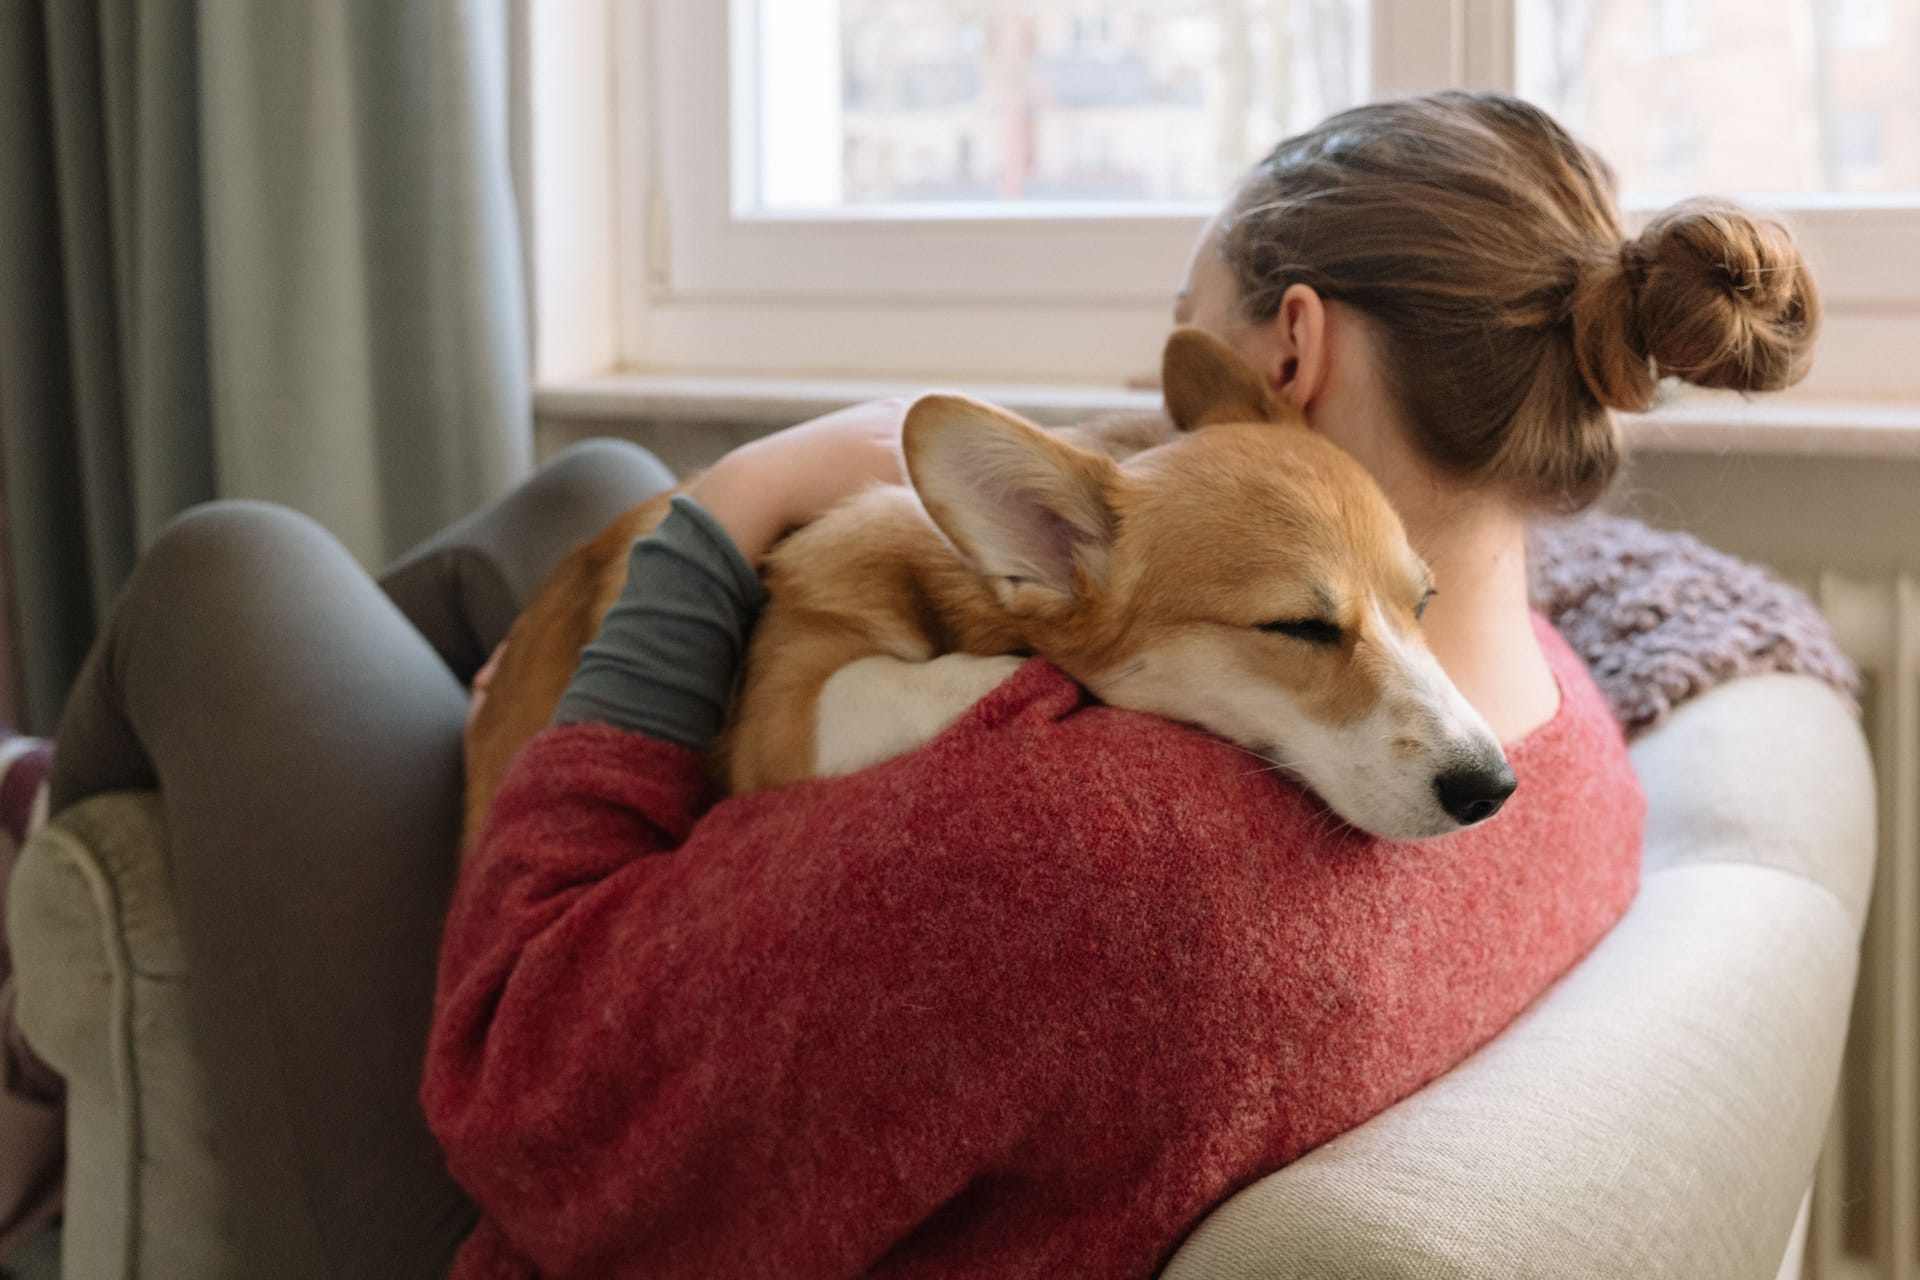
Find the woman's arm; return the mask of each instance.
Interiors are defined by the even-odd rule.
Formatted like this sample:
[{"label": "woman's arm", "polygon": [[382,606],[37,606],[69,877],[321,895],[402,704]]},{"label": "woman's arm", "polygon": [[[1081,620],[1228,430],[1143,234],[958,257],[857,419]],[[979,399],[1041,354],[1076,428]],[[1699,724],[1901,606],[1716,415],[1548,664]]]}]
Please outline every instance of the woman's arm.
[{"label": "woman's arm", "polygon": [[897,483],[905,478],[899,434],[910,401],[896,398],[853,406],[747,444],[729,454],[690,485],[688,493],[712,513],[748,561],[756,564],[782,534],[812,521],[852,493],[873,483]]}]

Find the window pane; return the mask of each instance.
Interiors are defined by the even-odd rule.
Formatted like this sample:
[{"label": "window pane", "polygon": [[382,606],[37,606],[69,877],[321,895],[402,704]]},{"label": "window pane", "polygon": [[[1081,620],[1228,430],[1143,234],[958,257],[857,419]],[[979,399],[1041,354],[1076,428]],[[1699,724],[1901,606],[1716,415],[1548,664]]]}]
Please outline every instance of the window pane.
[{"label": "window pane", "polygon": [[1370,0],[756,0],[757,205],[764,210],[797,210],[892,203],[1032,201],[1213,201],[1250,162],[1282,137],[1368,96]]},{"label": "window pane", "polygon": [[1519,0],[1517,43],[1520,93],[1548,108],[1612,160],[1627,191],[1668,195],[1734,191],[1762,193],[1920,191],[1920,0]]}]

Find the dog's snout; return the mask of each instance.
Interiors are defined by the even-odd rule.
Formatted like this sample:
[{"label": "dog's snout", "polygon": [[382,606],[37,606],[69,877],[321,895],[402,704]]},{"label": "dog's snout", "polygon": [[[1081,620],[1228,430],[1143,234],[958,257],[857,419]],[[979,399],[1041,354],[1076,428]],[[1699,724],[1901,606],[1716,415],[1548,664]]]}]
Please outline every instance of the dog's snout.
[{"label": "dog's snout", "polygon": [[1435,777],[1434,788],[1441,807],[1463,826],[1477,823],[1494,816],[1517,787],[1517,779],[1505,761],[1501,760],[1493,767],[1472,767],[1451,769]]}]

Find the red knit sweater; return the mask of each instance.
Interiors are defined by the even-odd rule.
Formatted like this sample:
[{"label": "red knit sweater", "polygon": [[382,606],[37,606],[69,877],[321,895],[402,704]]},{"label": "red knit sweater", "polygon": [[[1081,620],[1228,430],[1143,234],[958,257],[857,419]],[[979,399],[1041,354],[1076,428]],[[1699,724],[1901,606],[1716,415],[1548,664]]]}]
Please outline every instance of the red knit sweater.
[{"label": "red knit sweater", "polygon": [[926,748],[858,775],[706,805],[701,760],[672,745],[598,726],[550,729],[520,754],[460,884],[448,919],[423,1100],[455,1174],[484,1214],[455,1277],[1148,1277],[1222,1198],[1408,1095],[1487,1041],[1607,932],[1634,895],[1644,803],[1615,723],[1577,658],[1543,622],[1536,624],[1563,693],[1558,717],[1509,750],[1520,789],[1492,822],[1433,843],[1391,846],[1336,823],[1314,799],[1221,741],[1151,717],[1100,707],[1050,664],[1033,660]]}]

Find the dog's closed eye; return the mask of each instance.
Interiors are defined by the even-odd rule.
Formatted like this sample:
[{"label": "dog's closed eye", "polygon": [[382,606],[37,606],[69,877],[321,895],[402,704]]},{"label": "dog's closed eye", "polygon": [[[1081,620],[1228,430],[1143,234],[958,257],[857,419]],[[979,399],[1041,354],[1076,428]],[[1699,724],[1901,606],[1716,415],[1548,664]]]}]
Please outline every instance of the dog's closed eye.
[{"label": "dog's closed eye", "polygon": [[1323,619],[1303,619],[1275,621],[1259,624],[1259,630],[1287,636],[1316,646],[1327,647],[1339,644],[1343,636],[1342,630],[1336,623]]}]

